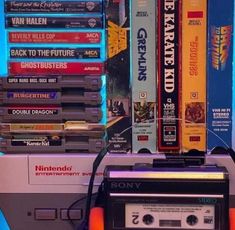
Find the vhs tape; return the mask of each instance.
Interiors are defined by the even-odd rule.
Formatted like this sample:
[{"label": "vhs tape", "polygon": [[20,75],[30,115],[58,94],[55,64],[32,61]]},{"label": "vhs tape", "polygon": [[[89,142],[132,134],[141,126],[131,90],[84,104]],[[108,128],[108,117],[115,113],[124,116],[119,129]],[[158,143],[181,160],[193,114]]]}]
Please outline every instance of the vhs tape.
[{"label": "vhs tape", "polygon": [[234,12],[234,1],[230,0],[226,0],[226,4],[218,0],[208,1],[208,27],[207,72],[207,126],[208,130],[207,135],[207,150],[210,151],[217,146],[232,147],[232,122],[233,94],[233,84],[234,80],[233,73],[233,56],[234,20],[233,16]]},{"label": "vhs tape", "polygon": [[197,149],[201,151],[206,151],[206,77],[206,45],[207,31],[206,27],[207,23],[207,0],[197,0],[195,1],[182,1],[182,30],[184,34],[182,37],[182,109],[182,149],[184,153],[192,149]]},{"label": "vhs tape", "polygon": [[42,48],[26,47],[11,47],[9,51],[10,53],[10,58],[15,59],[13,58],[28,59],[32,58],[43,59],[68,59],[66,58],[73,59],[99,59],[100,57],[100,48],[48,48],[40,47]]},{"label": "vhs tape", "polygon": [[102,80],[100,76],[93,75],[81,76],[74,75],[57,76],[54,75],[50,76],[18,76],[0,77],[0,89],[12,90],[15,89],[23,90],[30,89],[30,90],[35,89],[48,89],[61,90],[67,88],[74,88],[79,89],[77,88],[83,89],[97,91],[101,89],[102,85]]},{"label": "vhs tape", "polygon": [[49,135],[45,135],[39,134],[41,135],[18,134],[10,136],[6,136],[0,139],[0,151],[6,153],[64,153],[68,152],[81,153],[98,153],[105,145],[105,141],[103,138],[99,138],[90,136],[81,136],[79,132],[79,134],[65,134],[67,135],[53,134]]},{"label": "vhs tape", "polygon": [[102,97],[100,93],[101,92],[90,92],[82,90],[67,88],[69,89],[65,89],[62,91],[54,91],[56,90],[50,91],[22,90],[18,90],[0,91],[0,104],[5,105],[14,105],[18,104],[27,105],[59,105],[69,103],[77,103],[86,105],[97,106],[102,104]]},{"label": "vhs tape", "polygon": [[93,44],[100,43],[101,41],[101,33],[99,32],[38,32],[24,31],[26,32],[10,31],[12,32],[8,32],[8,41],[11,43],[65,43],[86,44]]},{"label": "vhs tape", "polygon": [[156,94],[157,90],[156,73],[156,0],[137,0],[132,2],[131,10],[132,9],[131,27],[132,41],[132,81],[132,152],[136,153],[141,152],[149,152],[156,153],[157,149],[156,134],[157,130],[156,119]]},{"label": "vhs tape", "polygon": [[104,65],[103,63],[93,62],[85,62],[87,63],[79,62],[9,62],[8,65],[8,70],[10,75],[64,75],[100,75],[104,73]]},{"label": "vhs tape", "polygon": [[[128,0],[124,1],[108,0],[105,8],[106,16],[106,24],[105,22],[107,33],[107,49],[108,53],[107,66],[106,66],[108,75],[107,80],[107,99],[108,103],[107,110],[108,117],[107,132],[109,147],[109,152],[114,153],[126,153],[131,152],[132,139],[131,134],[132,133],[130,128],[132,124],[131,119],[131,92],[130,87],[131,83],[130,70],[131,72],[130,61],[130,41],[131,43],[130,34],[130,6],[131,2]],[[125,133],[121,132],[127,129]]]},{"label": "vhs tape", "polygon": [[5,106],[0,107],[0,122],[6,123],[7,122],[27,122],[36,121],[34,122],[40,121],[49,122],[56,121],[54,122],[73,121],[84,121],[90,123],[97,123],[101,121],[103,115],[101,108],[97,107],[85,107],[81,105],[64,105],[63,107],[59,106]]},{"label": "vhs tape", "polygon": [[102,13],[102,1],[98,0],[96,1],[42,1],[44,0],[38,1],[13,1],[9,0],[5,2],[5,13]]},{"label": "vhs tape", "polygon": [[88,29],[99,29],[103,28],[102,17],[90,17],[92,16],[86,17],[40,17],[36,16],[32,17],[14,16],[7,16],[6,19],[6,27],[9,28],[40,28],[47,29],[54,28],[52,29],[59,28],[69,28]]},{"label": "vhs tape", "polygon": [[179,121],[180,115],[180,80],[181,76],[180,59],[180,22],[181,0],[158,0],[158,56],[159,60],[158,73],[158,86],[159,84],[158,93],[158,151],[178,151],[180,148],[180,125]]}]

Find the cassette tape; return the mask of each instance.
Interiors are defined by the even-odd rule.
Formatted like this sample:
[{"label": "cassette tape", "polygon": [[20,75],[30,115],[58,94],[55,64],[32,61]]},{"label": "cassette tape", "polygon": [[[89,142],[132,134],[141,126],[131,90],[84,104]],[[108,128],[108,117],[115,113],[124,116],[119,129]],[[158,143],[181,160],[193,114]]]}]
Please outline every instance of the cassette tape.
[{"label": "cassette tape", "polygon": [[152,165],[146,165],[141,164],[134,166],[108,166],[105,171],[104,180],[105,206],[104,204],[105,216],[105,229],[111,230],[142,229],[161,229],[170,230],[177,229],[186,230],[190,229],[197,230],[228,230],[228,212],[229,182],[227,170],[223,167],[218,167],[214,165],[186,167],[182,168],[152,167]]},{"label": "cassette tape", "polygon": [[6,1],[5,4],[5,12],[8,13],[102,13],[102,2],[99,0],[97,1]]},{"label": "cassette tape", "polygon": [[28,89],[32,90],[33,89],[48,89],[61,90],[65,88],[84,88],[82,89],[97,91],[101,89],[102,85],[102,80],[100,76],[92,75],[81,76],[71,75],[65,75],[63,76],[18,76],[0,77],[0,86],[1,90],[5,89],[6,90],[11,89],[9,90],[18,89],[26,90]]},{"label": "cassette tape", "polygon": [[49,29],[51,28],[55,29],[64,28],[69,28],[88,29],[103,29],[102,16],[97,17],[97,16],[91,17],[93,16],[85,17],[51,17],[27,16],[29,17],[21,16],[7,16],[6,19],[6,28],[17,28],[21,29],[21,28],[25,29],[26,28],[41,28],[45,29],[45,28]]},{"label": "cassette tape", "polygon": [[1,91],[0,94],[0,104],[5,105],[19,104],[24,105],[59,105],[69,103],[77,103],[85,105],[97,106],[102,104],[102,97],[99,92],[92,92],[81,90],[75,89],[71,89],[67,88],[69,89],[65,89],[62,91],[53,91],[23,90],[15,90]]},{"label": "cassette tape", "polygon": [[9,122],[28,122],[37,121],[50,122],[54,121],[56,122],[75,121],[84,121],[90,123],[97,123],[101,121],[102,117],[102,112],[101,108],[97,107],[85,107],[81,105],[65,105],[61,106],[8,106],[0,107],[0,122],[6,123]]},{"label": "cassette tape", "polygon": [[73,59],[99,59],[100,57],[100,48],[47,48],[41,47],[43,48],[23,47],[11,47],[10,50],[10,58],[15,59],[21,58],[22,59],[28,59],[32,58],[43,59],[45,58],[50,59],[62,59],[66,58]]},{"label": "cassette tape", "polygon": [[64,124],[48,123],[28,124],[24,124],[20,123],[16,124],[0,124],[0,131],[2,138],[0,141],[0,151],[7,153],[53,153],[76,152],[84,153],[87,152],[92,153],[96,153],[100,151],[105,145],[105,129],[103,125],[95,124],[88,124],[77,122],[67,122]]}]

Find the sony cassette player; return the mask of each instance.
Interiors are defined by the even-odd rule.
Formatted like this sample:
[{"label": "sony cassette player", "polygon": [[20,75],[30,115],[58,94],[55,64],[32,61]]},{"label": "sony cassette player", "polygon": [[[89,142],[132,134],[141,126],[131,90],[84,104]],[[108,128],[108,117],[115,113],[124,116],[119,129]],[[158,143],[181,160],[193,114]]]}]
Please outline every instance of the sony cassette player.
[{"label": "sony cassette player", "polygon": [[161,167],[154,167],[151,165],[138,164],[134,166],[107,166],[104,177],[104,194],[105,192],[104,210],[105,230],[124,230],[128,229],[132,230],[157,229],[172,230],[177,229],[186,230],[190,229],[197,230],[229,230],[229,225],[228,214],[229,180],[226,168],[213,165],[198,165],[183,167],[167,167],[160,163]]}]

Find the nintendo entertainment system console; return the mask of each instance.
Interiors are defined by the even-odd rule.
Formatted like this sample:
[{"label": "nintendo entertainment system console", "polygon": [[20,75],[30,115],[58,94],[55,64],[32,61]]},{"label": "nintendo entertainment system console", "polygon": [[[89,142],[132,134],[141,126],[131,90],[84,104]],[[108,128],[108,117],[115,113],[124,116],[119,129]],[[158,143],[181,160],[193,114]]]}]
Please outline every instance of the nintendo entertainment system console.
[{"label": "nintendo entertainment system console", "polygon": [[[3,169],[0,175],[1,186],[0,187],[0,204],[2,215],[8,224],[10,229],[18,230],[35,229],[33,230],[51,229],[62,230],[69,229],[73,230],[80,223],[84,216],[86,196],[90,177],[92,172],[92,166],[95,156],[86,154],[82,155],[76,155],[70,153],[66,154],[30,154],[12,155],[10,154],[1,156],[0,168]],[[216,221],[219,209],[226,208],[227,199],[226,190],[229,191],[229,203],[230,207],[235,207],[235,180],[233,175],[235,171],[235,164],[231,156],[226,154],[207,155],[204,160],[206,165],[215,165],[222,166],[226,168],[228,172],[221,170],[216,171],[214,166],[211,166],[209,171],[205,172],[201,169],[202,174],[207,176],[199,178],[200,187],[203,191],[208,189],[206,194],[210,194],[209,198],[200,193],[198,186],[189,186],[189,184],[194,184],[197,178],[192,178],[192,183],[186,183],[180,187],[171,181],[176,180],[180,181],[183,177],[179,174],[185,170],[181,169],[178,173],[179,177],[178,180],[173,172],[169,173],[167,178],[161,178],[161,183],[157,182],[151,182],[163,186],[166,191],[167,186],[171,186],[171,191],[176,190],[171,195],[170,202],[166,201],[166,197],[162,198],[160,203],[155,203],[153,206],[150,201],[156,200],[155,194],[145,197],[141,196],[141,202],[133,202],[137,197],[129,196],[122,184],[115,187],[106,187],[107,196],[111,205],[114,200],[122,200],[122,202],[114,202],[115,205],[119,204],[123,211],[121,223],[117,218],[114,223],[122,224],[128,228],[119,228],[122,229],[133,229],[133,224],[138,222],[136,229],[143,229],[143,222],[139,223],[137,219],[133,220],[135,212],[134,209],[138,209],[139,215],[145,216],[146,223],[150,223],[153,217],[160,214],[153,211],[159,208],[166,210],[162,213],[164,221],[166,215],[173,210],[188,210],[185,215],[191,216],[186,218],[184,224],[188,222],[193,223],[197,220],[202,222],[194,229],[217,229],[224,230],[228,228],[218,228],[224,221]],[[163,161],[167,159],[167,155],[150,155],[142,154],[138,155],[108,154],[103,160],[96,173],[93,192],[95,193],[104,177],[106,182],[112,180],[117,184],[118,177],[127,182],[134,181],[136,185],[142,181],[148,173],[149,168],[140,168],[144,166],[140,164],[136,174],[133,178],[133,172],[125,172],[137,163],[152,164],[155,158],[159,161]],[[177,213],[171,223],[162,221],[156,229],[170,229],[165,227],[174,225],[176,229],[193,229],[180,227]],[[212,192],[210,189],[213,180],[212,176],[218,173],[224,176],[216,178],[217,185]],[[148,194],[152,191],[153,185],[146,185],[141,193]],[[106,165],[114,165],[109,174],[103,172]],[[125,221],[125,215],[132,215],[133,222]],[[206,201],[202,205],[194,202],[199,199]],[[217,204],[208,203],[209,200],[218,200]],[[158,193],[168,193],[163,191],[158,186]],[[116,191],[119,187],[122,191],[122,196]],[[128,197],[129,202],[123,206],[123,202]],[[179,199],[184,201],[180,207],[178,203]],[[149,224],[145,229],[151,229],[151,224]],[[230,179],[228,189],[228,173]],[[191,194],[185,198],[183,194]],[[190,171],[184,175],[190,176]],[[117,176],[118,170],[122,175]],[[112,229],[118,229],[119,224],[115,227]],[[191,175],[198,174],[193,171]],[[133,194],[141,192],[136,190]],[[209,210],[210,214],[204,214]],[[110,212],[110,218],[114,214]],[[146,212],[150,212],[148,217]],[[205,213],[200,214],[202,210]],[[128,186],[128,190],[132,189]],[[163,209],[166,205],[167,209]]]}]

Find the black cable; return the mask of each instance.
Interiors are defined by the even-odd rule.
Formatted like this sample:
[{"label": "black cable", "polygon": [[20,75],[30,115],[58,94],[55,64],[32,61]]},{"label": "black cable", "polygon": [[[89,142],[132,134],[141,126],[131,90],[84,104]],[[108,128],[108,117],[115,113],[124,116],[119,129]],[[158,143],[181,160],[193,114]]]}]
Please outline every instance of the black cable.
[{"label": "black cable", "polygon": [[[74,201],[67,209],[67,214],[68,220],[70,224],[73,228],[73,230],[76,226],[76,225],[72,219],[71,218],[70,213],[70,209],[71,211],[73,207],[78,203],[88,198],[86,197],[88,196],[85,196],[81,198]],[[93,192],[92,197],[97,195],[99,193],[94,193]]]},{"label": "black cable", "polygon": [[108,152],[108,146],[104,148],[97,154],[97,155],[93,163],[92,173],[89,182],[87,195],[86,206],[85,215],[83,220],[76,230],[88,230],[89,217],[90,213],[91,204],[93,188],[94,181],[97,170],[101,162],[105,156]]}]

